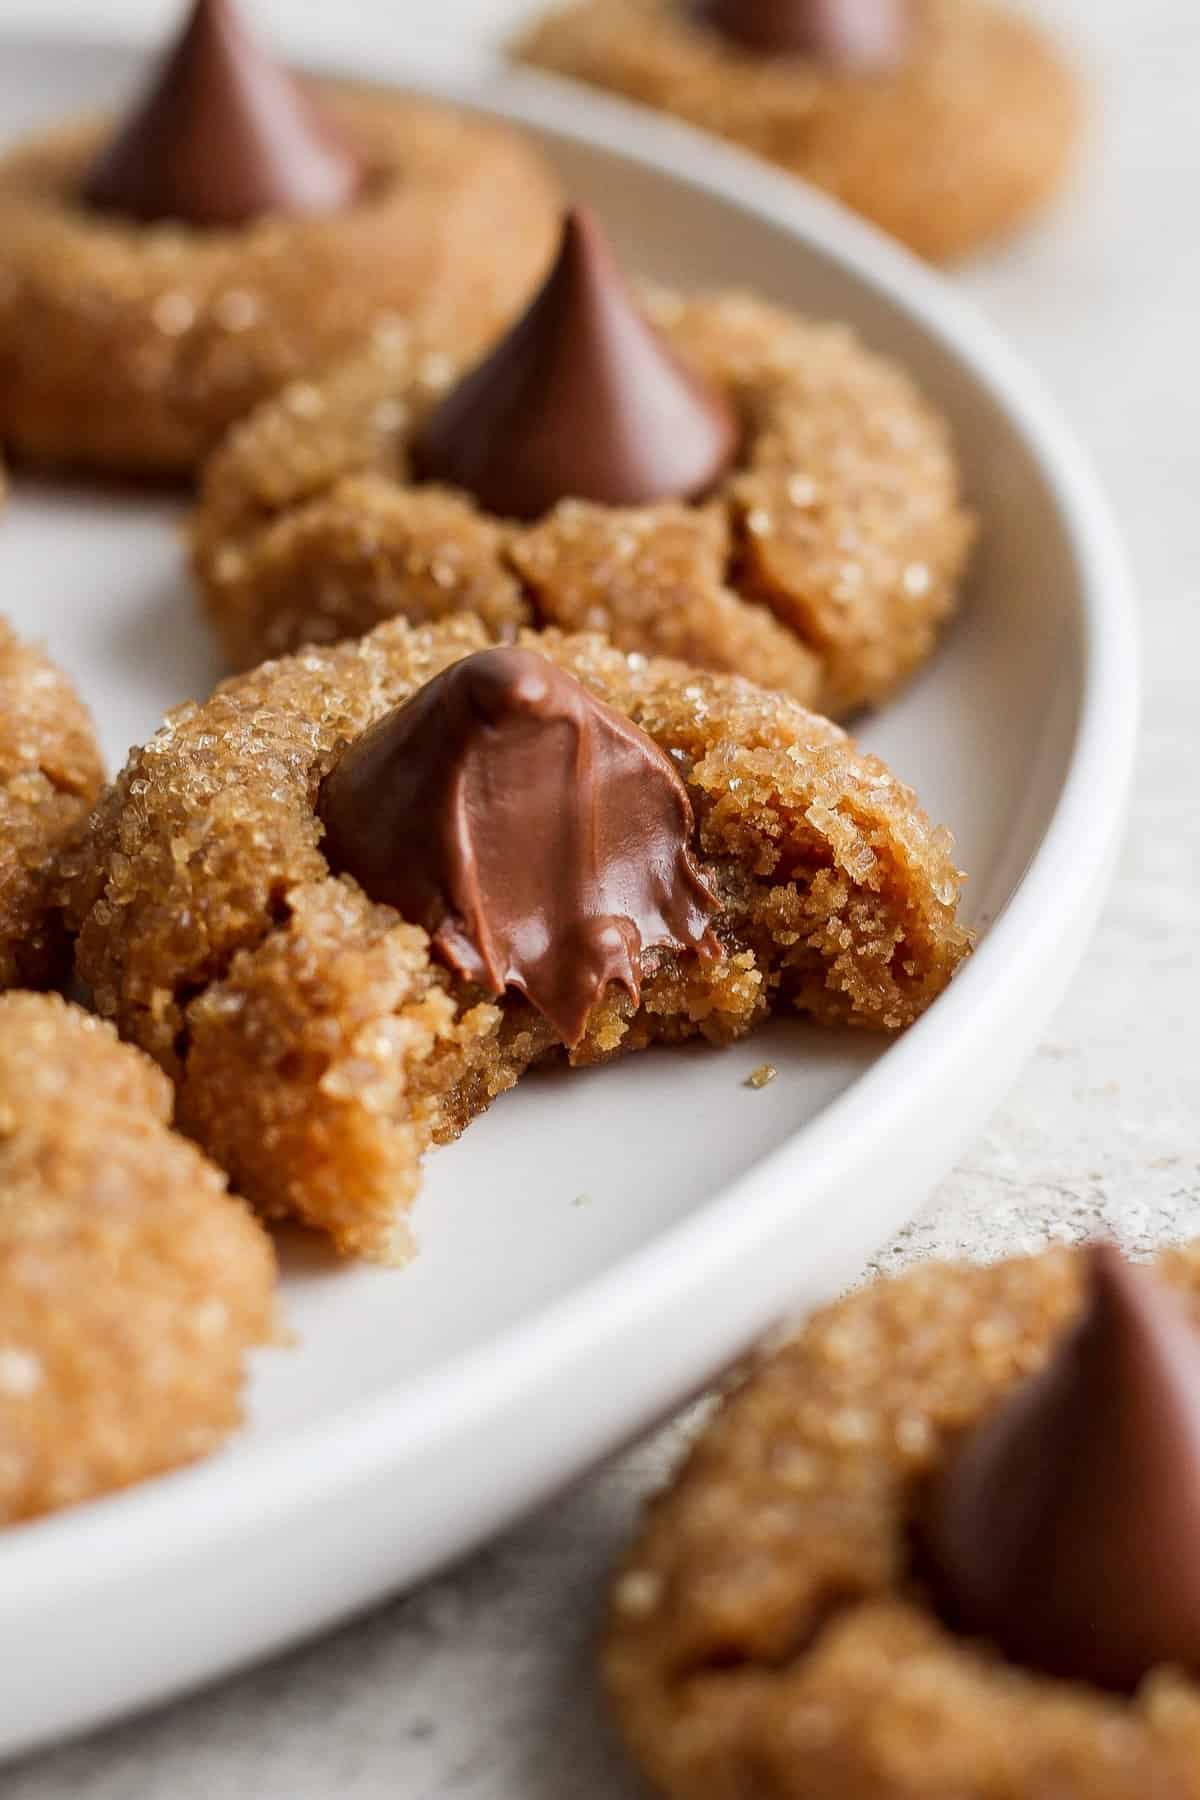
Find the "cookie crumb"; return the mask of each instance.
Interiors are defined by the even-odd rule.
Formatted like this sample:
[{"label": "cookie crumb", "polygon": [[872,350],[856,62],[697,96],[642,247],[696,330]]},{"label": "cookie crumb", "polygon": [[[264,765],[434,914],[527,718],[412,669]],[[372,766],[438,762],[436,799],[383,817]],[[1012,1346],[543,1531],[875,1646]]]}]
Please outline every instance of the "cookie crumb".
[{"label": "cookie crumb", "polygon": [[776,1066],[768,1062],[764,1062],[756,1067],[745,1080],[743,1085],[754,1090],[761,1090],[774,1081],[779,1073]]}]

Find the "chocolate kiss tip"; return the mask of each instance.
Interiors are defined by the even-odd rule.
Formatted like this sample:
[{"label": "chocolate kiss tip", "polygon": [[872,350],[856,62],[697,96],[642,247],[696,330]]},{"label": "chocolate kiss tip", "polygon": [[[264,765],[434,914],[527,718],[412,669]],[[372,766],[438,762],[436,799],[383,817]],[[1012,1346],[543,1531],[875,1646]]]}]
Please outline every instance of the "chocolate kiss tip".
[{"label": "chocolate kiss tip", "polygon": [[319,805],[330,867],[354,877],[368,895],[428,930],[441,961],[494,996],[513,986],[542,1012],[568,1046],[580,1041],[594,1005],[612,982],[638,997],[644,949],[713,950],[708,920],[718,907],[690,857],[693,817],[687,792],[668,759],[647,735],[556,665],[528,650],[496,647],[454,663],[352,744],[322,785]]},{"label": "chocolate kiss tip", "polygon": [[271,60],[246,27],[231,0],[196,0],[185,24],[130,116],[100,155],[83,182],[85,204],[147,223],[170,220],[201,227],[236,227],[264,214],[298,215],[332,211],[351,202],[361,185],[364,170],[354,153],[287,72]]},{"label": "chocolate kiss tip", "polygon": [[1092,1247],[1088,1257],[1089,1292],[1082,1317],[1039,1374],[1015,1390],[967,1437],[934,1483],[923,1530],[937,1588],[952,1624],[993,1641],[1014,1660],[1059,1676],[1131,1692],[1152,1669],[1169,1664],[1200,1673],[1200,1339],[1174,1294],[1107,1244]]},{"label": "chocolate kiss tip", "polygon": [[590,213],[580,208],[567,214],[556,264],[525,314],[485,359],[456,387],[427,420],[412,449],[417,476],[461,488],[496,515],[524,520],[537,519],[565,498],[618,506],[700,497],[711,489],[731,465],[739,445],[739,427],[730,403],[682,364],[639,310],[601,229]]},{"label": "chocolate kiss tip", "polygon": [[898,66],[904,59],[911,41],[913,22],[911,0],[696,0],[697,16],[724,35],[761,54],[799,54],[850,72],[878,73]]}]

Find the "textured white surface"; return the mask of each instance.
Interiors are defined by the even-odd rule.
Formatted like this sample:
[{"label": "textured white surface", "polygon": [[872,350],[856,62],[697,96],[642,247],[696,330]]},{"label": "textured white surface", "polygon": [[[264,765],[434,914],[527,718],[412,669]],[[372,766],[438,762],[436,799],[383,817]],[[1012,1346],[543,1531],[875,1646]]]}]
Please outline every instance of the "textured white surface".
[{"label": "textured white surface", "polygon": [[[1200,244],[1192,228],[1200,155],[1194,100],[1200,80],[1200,20],[1186,0],[1043,0],[1043,10],[1073,32],[1093,62],[1099,130],[1079,192],[1042,233],[961,279],[1035,362],[1091,446],[1128,524],[1146,603],[1147,714],[1136,812],[1120,881],[1086,964],[1042,1049],[1006,1107],[885,1263],[921,1254],[994,1254],[1107,1227],[1136,1248],[1200,1231],[1200,1024],[1200,825],[1191,784],[1200,736],[1194,686],[1200,644],[1200,544],[1193,525],[1200,474],[1193,334],[1200,311]],[[587,1658],[602,1582],[639,1496],[667,1465],[678,1433],[669,1432],[616,1463],[449,1578],[320,1645],[156,1715],[0,1775],[5,1800],[144,1800],[169,1793],[173,1800],[325,1800],[334,1793],[359,1799],[626,1800],[635,1792],[597,1718]],[[440,17],[474,23],[517,10],[490,0],[443,0]],[[92,0],[89,21],[165,14],[169,6]],[[397,0],[343,0],[339,18],[378,17]],[[48,0],[4,0],[5,20],[46,16]],[[276,13],[307,11],[307,0],[275,0]]]}]

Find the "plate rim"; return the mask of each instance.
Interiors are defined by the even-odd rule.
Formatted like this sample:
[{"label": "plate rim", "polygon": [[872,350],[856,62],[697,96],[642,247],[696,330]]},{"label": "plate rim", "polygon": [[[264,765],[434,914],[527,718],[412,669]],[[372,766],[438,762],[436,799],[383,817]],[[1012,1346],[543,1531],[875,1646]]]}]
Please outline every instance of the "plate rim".
[{"label": "plate rim", "polygon": [[[492,57],[426,63],[391,46],[376,75],[520,125],[539,127],[664,173],[809,242],[950,350],[994,398],[1051,489],[1078,568],[1083,659],[1079,713],[1067,772],[1043,840],[981,947],[933,1009],[817,1116],[681,1221],[540,1309],[435,1368],[319,1421],[241,1451],[235,1481],[221,1456],[104,1499],[0,1533],[0,1618],[54,1587],[86,1591],[135,1568],[141,1574],[224,1543],[387,1476],[425,1446],[469,1432],[478,1415],[514,1406],[548,1363],[568,1368],[604,1355],[605,1346],[698,1298],[707,1280],[782,1225],[797,1157],[820,1165],[823,1182],[849,1179],[857,1151],[847,1150],[846,1116],[871,1112],[875,1138],[909,1109],[912,1089],[936,1086],[955,1059],[981,1051],[980,1023],[995,1019],[997,984],[1046,964],[1068,925],[1094,913],[1123,830],[1136,750],[1140,684],[1134,587],[1120,532],[1087,457],[1035,376],[972,304],[910,255],[824,197],[686,126],[550,77],[512,69]],[[344,61],[319,34],[301,31],[298,46],[320,68],[344,73]],[[53,45],[63,33],[17,26],[0,41]],[[649,1391],[643,1407],[622,1414],[641,1428],[662,1408],[664,1395]],[[71,33],[71,42],[118,50],[136,39]],[[594,1456],[616,1447],[611,1431]],[[1096,816],[1095,794],[1106,795],[1105,811]],[[382,41],[359,55],[384,55]]]}]

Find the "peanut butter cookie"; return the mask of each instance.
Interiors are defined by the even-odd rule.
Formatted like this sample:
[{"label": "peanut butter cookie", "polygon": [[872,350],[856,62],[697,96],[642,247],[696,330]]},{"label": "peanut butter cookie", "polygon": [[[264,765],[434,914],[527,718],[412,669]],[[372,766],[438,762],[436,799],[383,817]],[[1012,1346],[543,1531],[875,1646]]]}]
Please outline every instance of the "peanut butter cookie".
[{"label": "peanut butter cookie", "polygon": [[41,462],[173,478],[190,473],[232,421],[281,384],[342,353],[377,322],[434,330],[469,355],[526,299],[552,251],[557,203],[552,180],[532,151],[505,129],[405,96],[327,83],[298,86],[258,48],[228,0],[197,0],[184,31],[131,116],[118,130],[113,119],[74,121],[18,147],[0,163],[0,230],[5,248],[0,290],[0,435],[13,451]]},{"label": "peanut butter cookie", "polygon": [[0,619],[0,988],[48,986],[69,969],[69,945],[52,895],[56,861],[65,844],[79,831],[102,785],[104,773],[92,721],[70,682],[38,649],[22,643]]},{"label": "peanut butter cookie", "polygon": [[480,621],[463,615],[419,628],[395,619],[359,640],[286,658],[224,684],[205,705],[182,707],[129,763],[96,811],[92,836],[67,869],[65,903],[78,935],[78,969],[99,1008],[177,1080],[181,1121],[265,1214],[294,1213],[329,1232],[344,1252],[396,1257],[425,1149],[452,1139],[533,1063],[553,1055],[589,1065],[660,1040],[735,1041],[773,1009],[886,1032],[904,1028],[943,990],[969,945],[955,912],[960,884],[947,834],[930,826],[909,789],[826,720],[739,679],[618,652],[596,637],[522,634],[517,647],[496,650]]},{"label": "peanut butter cookie", "polygon": [[526,624],[605,632],[618,647],[740,673],[839,717],[882,700],[929,656],[957,603],[972,530],[946,425],[905,374],[837,326],[813,324],[749,295],[651,296],[647,319],[627,292],[593,219],[570,215],[555,270],[524,317],[477,368],[405,341],[377,341],[319,381],[286,391],[240,426],[208,465],[193,534],[194,562],[210,614],[233,664],[357,633],[396,613],[418,622],[470,610],[500,639]]},{"label": "peanut butter cookie", "polygon": [[516,56],[548,70],[604,88],[725,137],[817,185],[933,261],[955,259],[1009,233],[1046,202],[1062,183],[1079,131],[1080,104],[1075,77],[1042,32],[1015,9],[989,0],[576,0],[538,22],[515,47]]},{"label": "peanut butter cookie", "polygon": [[191,1144],[170,1130],[171,1086],[145,1055],[119,1043],[111,1027],[56,997],[11,993],[0,998],[0,1525],[110,1492],[211,1452],[239,1423],[246,1351],[272,1331],[274,1260],[268,1237],[244,1206],[226,1192],[225,1179]]},{"label": "peanut butter cookie", "polygon": [[1200,1505],[1200,1251],[1194,1246],[1160,1257],[1155,1277],[1124,1264],[1114,1251],[1052,1252],[991,1268],[926,1265],[899,1279],[877,1282],[817,1315],[793,1343],[760,1363],[720,1407],[669,1489],[652,1504],[614,1587],[603,1671],[628,1743],[658,1791],[674,1800],[1027,1800],[1194,1800],[1200,1791],[1200,1627],[1194,1538]]}]

